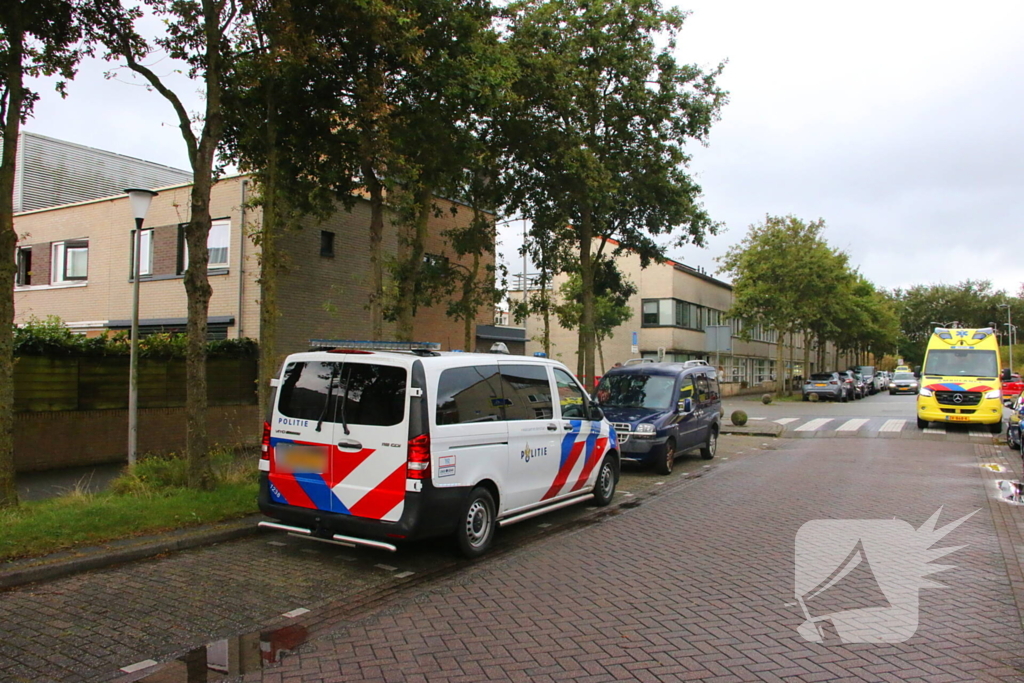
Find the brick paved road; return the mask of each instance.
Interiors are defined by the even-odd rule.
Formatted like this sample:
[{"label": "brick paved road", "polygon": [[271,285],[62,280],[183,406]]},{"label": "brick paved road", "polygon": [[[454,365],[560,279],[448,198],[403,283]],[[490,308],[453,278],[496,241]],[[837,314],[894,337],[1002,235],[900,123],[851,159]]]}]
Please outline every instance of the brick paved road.
[{"label": "brick paved road", "polygon": [[[246,677],[245,681],[476,681],[833,680],[931,681],[1024,680],[1024,636],[1019,609],[1024,585],[1015,551],[1024,551],[1018,526],[1023,509],[990,499],[997,474],[981,469],[980,461],[996,461],[1006,449],[968,444],[845,439],[777,442],[776,449],[732,462],[631,510],[573,534],[536,543],[516,553],[482,563],[423,592],[401,596],[374,611],[349,614],[330,634],[307,643],[280,665]],[[794,538],[802,523],[817,518],[899,518],[919,527],[940,506],[945,506],[940,524],[980,510],[940,545],[970,544],[942,561],[957,567],[935,577],[951,587],[921,592],[920,627],[909,641],[899,644],[808,644],[796,634],[802,618],[793,602]],[[879,595],[851,573],[852,591],[837,583],[838,599],[830,608],[877,607]]]},{"label": "brick paved road", "polygon": [[[369,550],[355,550],[290,538],[279,532],[250,539],[177,553],[150,561],[137,562],[0,593],[0,683],[47,681],[78,683],[112,680],[120,667],[150,659],[162,662],[220,640],[255,631],[254,638],[240,638],[246,646],[255,643],[258,667],[260,630],[296,608],[309,609],[322,620],[332,618],[331,604],[371,595],[377,600],[404,585],[426,583],[462,565],[450,544],[442,540],[419,544],[395,554]],[[552,533],[593,512],[577,505],[502,531],[498,539],[499,548],[516,548],[538,536]],[[668,478],[634,469],[624,475],[621,488],[635,496],[618,495],[617,501],[639,500],[646,491],[662,491],[687,473],[702,471],[707,463],[695,455],[677,461],[677,471]],[[718,463],[749,447],[744,438],[723,439]],[[173,677],[162,680],[180,683],[185,679]]]}]

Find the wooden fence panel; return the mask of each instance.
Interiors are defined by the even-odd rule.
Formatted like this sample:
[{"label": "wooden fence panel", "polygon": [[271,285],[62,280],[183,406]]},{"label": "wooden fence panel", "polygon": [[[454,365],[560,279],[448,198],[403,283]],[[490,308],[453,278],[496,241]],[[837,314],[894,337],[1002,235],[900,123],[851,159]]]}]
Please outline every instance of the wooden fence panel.
[{"label": "wooden fence panel", "polygon": [[78,360],[65,358],[58,359],[41,357],[21,357],[16,360],[14,371],[15,397],[15,411],[23,412],[74,410],[78,409]]},{"label": "wooden fence panel", "polygon": [[[25,356],[18,359],[15,368],[15,412],[45,412],[69,410],[127,409],[129,380],[129,359],[125,357],[104,357],[55,359]],[[254,357],[212,358],[207,361],[208,399],[210,405],[251,405],[256,403],[257,362]],[[172,408],[185,406],[187,381],[184,360],[139,359],[139,408]]]}]

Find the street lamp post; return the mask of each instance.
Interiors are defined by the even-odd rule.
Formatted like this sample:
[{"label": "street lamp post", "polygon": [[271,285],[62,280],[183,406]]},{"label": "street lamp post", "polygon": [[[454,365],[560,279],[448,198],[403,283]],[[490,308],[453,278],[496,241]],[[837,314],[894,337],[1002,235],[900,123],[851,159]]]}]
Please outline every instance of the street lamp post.
[{"label": "street lamp post", "polygon": [[130,350],[130,377],[128,411],[129,415],[128,436],[128,461],[129,469],[134,469],[137,458],[138,371],[137,373],[139,310],[140,273],[141,256],[140,251],[142,226],[152,199],[158,193],[145,189],[126,189],[125,193],[129,196],[131,208],[135,219],[135,227],[133,241],[133,264],[132,268],[133,282],[133,293]]},{"label": "street lamp post", "polygon": [[1009,303],[999,304],[998,307],[1005,307],[1007,311],[1007,325],[1009,357],[1009,364],[1010,372],[1013,373],[1013,327],[1011,317],[1011,307]]}]

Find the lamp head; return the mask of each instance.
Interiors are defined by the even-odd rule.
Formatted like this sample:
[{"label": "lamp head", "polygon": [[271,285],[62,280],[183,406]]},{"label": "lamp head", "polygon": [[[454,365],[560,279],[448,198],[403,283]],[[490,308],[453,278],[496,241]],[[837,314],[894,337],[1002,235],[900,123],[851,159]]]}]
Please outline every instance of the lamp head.
[{"label": "lamp head", "polygon": [[153,197],[157,196],[157,192],[146,189],[126,189],[125,193],[129,196],[133,215],[137,220],[141,220],[145,218],[147,212]]}]

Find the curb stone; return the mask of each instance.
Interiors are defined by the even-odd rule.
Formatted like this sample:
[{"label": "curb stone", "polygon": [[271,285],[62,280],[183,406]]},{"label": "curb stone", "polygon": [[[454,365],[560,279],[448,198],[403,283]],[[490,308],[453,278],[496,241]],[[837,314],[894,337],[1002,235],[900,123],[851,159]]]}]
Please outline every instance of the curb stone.
[{"label": "curb stone", "polygon": [[150,558],[166,553],[243,538],[260,533],[257,523],[264,518],[260,513],[236,520],[211,524],[180,530],[113,541],[100,545],[75,549],[38,557],[12,561],[0,565],[0,591],[31,583],[51,580],[90,570],[102,568],[126,562]]}]

